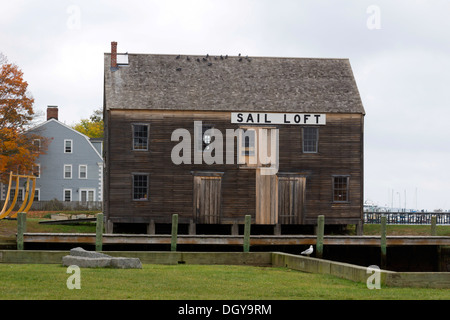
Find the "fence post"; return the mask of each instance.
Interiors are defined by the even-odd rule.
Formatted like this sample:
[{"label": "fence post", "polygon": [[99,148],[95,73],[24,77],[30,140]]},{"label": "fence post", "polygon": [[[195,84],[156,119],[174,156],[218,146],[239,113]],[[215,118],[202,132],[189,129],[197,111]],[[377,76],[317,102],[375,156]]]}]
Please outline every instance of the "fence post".
[{"label": "fence post", "polygon": [[381,268],[384,269],[386,268],[386,259],[387,251],[386,232],[386,216],[382,216],[381,219]]},{"label": "fence post", "polygon": [[324,215],[319,215],[317,219],[317,226],[318,224],[317,231],[316,250],[316,257],[318,258],[322,258],[323,254],[323,249],[324,229]]},{"label": "fence post", "polygon": [[435,236],[437,235],[437,231],[436,226],[437,218],[434,214],[431,218],[431,236]]},{"label": "fence post", "polygon": [[103,213],[98,213],[96,217],[96,242],[95,240],[96,251],[102,251],[102,246],[103,238],[102,240],[103,234]]},{"label": "fence post", "polygon": [[245,218],[244,234],[243,251],[245,252],[249,252],[250,246],[250,237],[251,221],[251,217],[250,215],[246,215]]},{"label": "fence post", "polygon": [[24,250],[24,234],[26,231],[26,213],[22,212],[20,212],[18,213],[17,222],[17,250]]},{"label": "fence post", "polygon": [[176,251],[177,247],[177,242],[178,224],[178,214],[173,214],[172,217],[172,221],[171,240],[171,251]]}]

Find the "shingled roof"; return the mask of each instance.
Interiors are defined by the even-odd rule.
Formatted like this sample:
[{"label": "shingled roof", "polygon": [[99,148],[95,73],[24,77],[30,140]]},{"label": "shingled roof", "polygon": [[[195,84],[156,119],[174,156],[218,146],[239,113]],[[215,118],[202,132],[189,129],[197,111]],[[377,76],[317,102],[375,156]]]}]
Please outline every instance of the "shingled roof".
[{"label": "shingled roof", "polygon": [[201,56],[142,54],[128,54],[128,65],[111,68],[111,56],[107,52],[104,56],[104,102],[106,109],[190,110],[207,111],[295,112],[354,113],[365,113],[348,59],[288,58],[225,56]]}]

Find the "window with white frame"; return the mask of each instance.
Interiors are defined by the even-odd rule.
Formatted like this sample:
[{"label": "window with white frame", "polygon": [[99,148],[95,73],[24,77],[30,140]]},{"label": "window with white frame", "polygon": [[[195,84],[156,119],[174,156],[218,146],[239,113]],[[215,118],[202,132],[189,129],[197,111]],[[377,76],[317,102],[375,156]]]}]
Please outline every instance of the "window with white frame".
[{"label": "window with white frame", "polygon": [[79,165],[79,179],[87,179],[87,165]]},{"label": "window with white frame", "polygon": [[64,200],[65,202],[69,202],[72,201],[72,189],[64,189]]},{"label": "window with white frame", "polygon": [[40,189],[35,189],[35,191],[33,201],[40,201]]},{"label": "window with white frame", "polygon": [[33,174],[36,178],[40,178],[40,164],[37,164],[33,166]]},{"label": "window with white frame", "polygon": [[33,139],[33,152],[38,153],[40,152],[41,144],[41,143],[40,139]]},{"label": "window with white frame", "polygon": [[68,165],[64,165],[64,179],[72,179],[72,165],[70,164]]},{"label": "window with white frame", "polygon": [[67,139],[65,139],[64,142],[64,153],[72,153],[73,151],[73,140]]},{"label": "window with white frame", "polygon": [[95,189],[80,189],[80,201],[83,202],[91,202],[95,200]]}]

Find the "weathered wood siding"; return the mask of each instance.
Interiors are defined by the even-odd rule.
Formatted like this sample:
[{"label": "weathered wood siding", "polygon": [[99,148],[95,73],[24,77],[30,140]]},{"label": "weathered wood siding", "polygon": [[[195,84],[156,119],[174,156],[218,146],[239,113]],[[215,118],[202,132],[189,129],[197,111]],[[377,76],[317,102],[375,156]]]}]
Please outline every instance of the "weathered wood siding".
[{"label": "weathered wood siding", "polygon": [[[225,138],[226,129],[237,129],[238,125],[230,123],[230,112],[214,112],[127,110],[108,110],[105,116],[106,152],[105,191],[105,212],[108,220],[115,222],[126,222],[147,223],[151,220],[158,222],[169,222],[173,213],[179,214],[180,222],[197,219],[194,208],[195,200],[194,195],[195,185],[193,172],[224,172],[220,179],[220,187],[216,183],[214,188],[219,188],[221,194],[215,205],[220,211],[220,217],[204,219],[203,222],[222,223],[242,222],[245,215],[250,214],[256,223],[257,192],[256,187],[256,170],[239,168],[236,158],[236,140],[234,149],[235,157],[234,164],[225,164],[225,149],[224,153],[224,164],[193,164],[194,152],[194,121],[201,121],[220,130]],[[326,223],[357,223],[362,218],[363,162],[363,114],[338,114],[328,113],[326,125],[319,127],[318,153],[302,153],[302,133],[301,126],[292,125],[279,125],[279,173],[296,173],[304,177],[304,200],[302,204],[301,221],[296,218],[294,223],[314,224],[318,215],[325,215]],[[175,165],[171,159],[172,148],[180,142],[171,140],[172,132],[178,128],[188,129],[192,136],[192,164]],[[150,130],[148,151],[132,151],[132,127],[133,123],[148,123]],[[350,176],[349,201],[345,203],[333,203],[332,175],[346,175]],[[149,175],[149,201],[132,201],[132,177],[133,173],[143,173]],[[270,216],[268,223],[276,222]],[[266,197],[262,192],[258,198]],[[285,220],[277,220],[281,223]]]}]

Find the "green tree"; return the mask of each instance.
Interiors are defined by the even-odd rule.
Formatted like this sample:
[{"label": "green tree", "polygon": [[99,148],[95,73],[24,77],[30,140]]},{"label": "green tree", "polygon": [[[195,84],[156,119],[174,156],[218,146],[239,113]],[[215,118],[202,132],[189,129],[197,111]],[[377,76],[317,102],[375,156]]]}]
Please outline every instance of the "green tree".
[{"label": "green tree", "polygon": [[96,109],[89,119],[83,119],[78,123],[75,124],[72,128],[87,136],[91,138],[103,138],[104,134],[103,129],[104,131],[104,124],[102,114],[102,109]]}]

